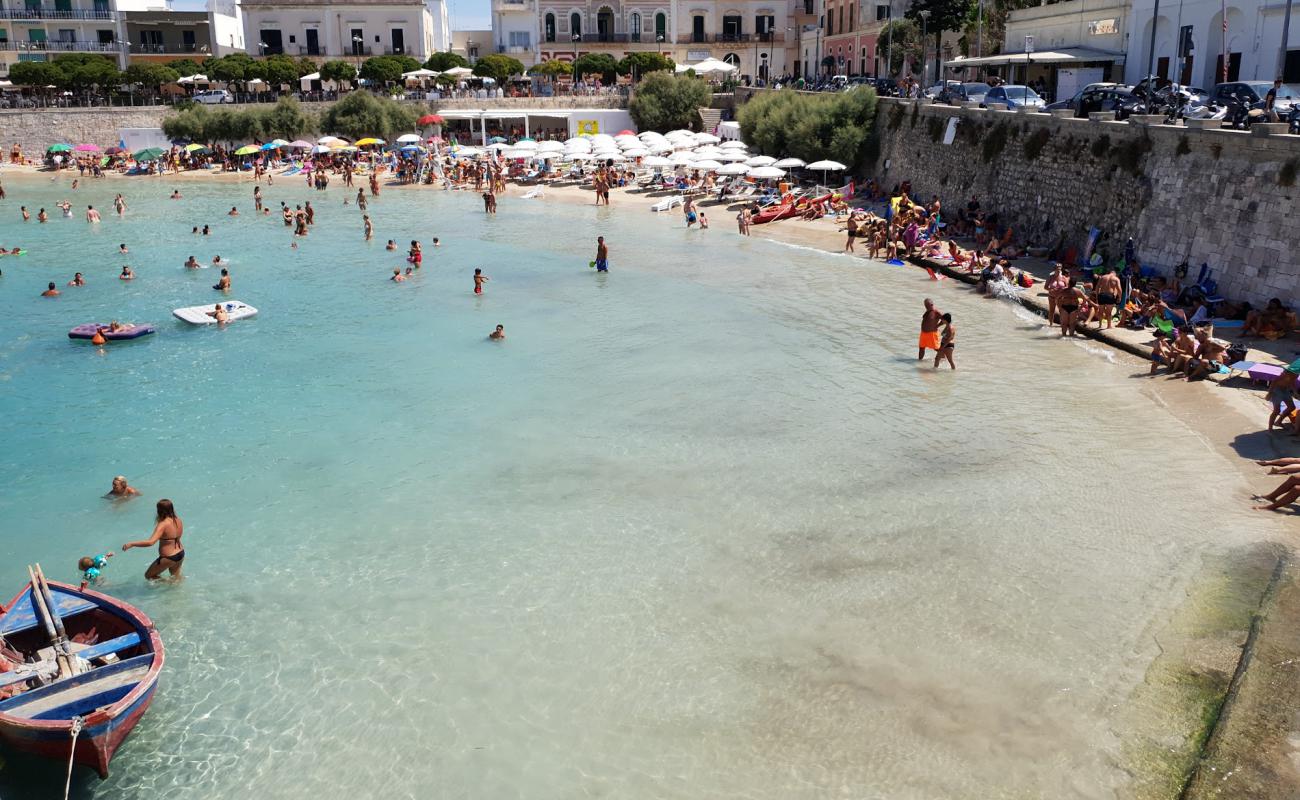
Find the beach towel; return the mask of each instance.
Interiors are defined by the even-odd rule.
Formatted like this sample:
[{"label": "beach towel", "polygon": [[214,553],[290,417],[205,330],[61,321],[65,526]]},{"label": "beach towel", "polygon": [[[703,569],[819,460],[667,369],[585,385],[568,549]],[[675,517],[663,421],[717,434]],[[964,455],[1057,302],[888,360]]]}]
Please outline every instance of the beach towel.
[{"label": "beach towel", "polygon": [[905,262],[899,259],[893,258],[886,261],[887,264],[897,266],[905,266]]}]

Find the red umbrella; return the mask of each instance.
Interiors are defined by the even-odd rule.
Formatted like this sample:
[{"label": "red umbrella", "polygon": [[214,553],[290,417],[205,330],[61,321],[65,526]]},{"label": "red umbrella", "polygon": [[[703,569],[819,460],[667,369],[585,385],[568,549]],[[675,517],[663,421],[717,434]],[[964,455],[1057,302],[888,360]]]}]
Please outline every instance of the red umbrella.
[{"label": "red umbrella", "polygon": [[421,126],[432,125],[439,125],[443,123],[443,118],[437,114],[427,114],[418,119],[417,124]]},{"label": "red umbrella", "polygon": [[104,151],[108,155],[115,155],[120,154],[126,152],[123,148],[119,147],[111,147]]},{"label": "red umbrella", "polygon": [[632,131],[627,129],[625,129],[621,131],[616,135],[622,136],[623,135],[637,135]]}]

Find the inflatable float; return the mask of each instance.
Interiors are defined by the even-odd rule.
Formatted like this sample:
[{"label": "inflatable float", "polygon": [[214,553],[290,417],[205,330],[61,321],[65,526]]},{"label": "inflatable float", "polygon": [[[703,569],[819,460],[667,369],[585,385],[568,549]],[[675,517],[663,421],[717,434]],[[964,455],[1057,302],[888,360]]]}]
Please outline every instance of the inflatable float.
[{"label": "inflatable float", "polygon": [[129,340],[155,333],[155,328],[149,325],[137,324],[121,325],[117,331],[110,330],[110,325],[105,323],[88,323],[72,328],[68,333],[68,338],[74,339],[92,340],[98,331],[107,341]]},{"label": "inflatable float", "polygon": [[224,301],[220,303],[213,303],[175,309],[172,314],[177,318],[192,325],[209,325],[217,322],[213,314],[217,305],[223,306],[230,322],[253,317],[258,313],[257,309],[240,301]]}]

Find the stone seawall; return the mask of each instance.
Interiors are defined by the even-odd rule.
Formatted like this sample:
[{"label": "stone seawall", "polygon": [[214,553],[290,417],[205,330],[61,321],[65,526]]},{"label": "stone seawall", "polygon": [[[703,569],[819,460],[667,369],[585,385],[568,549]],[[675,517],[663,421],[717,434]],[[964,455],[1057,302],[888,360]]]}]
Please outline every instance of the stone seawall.
[{"label": "stone seawall", "polygon": [[[1128,236],[1136,239],[1140,260],[1167,273],[1186,260],[1194,279],[1202,262],[1210,265],[1220,294],[1258,304],[1276,295],[1288,302],[1300,301],[1300,252],[1287,245],[1296,239],[1300,136],[1264,135],[1267,127],[1248,132],[1079,119],[881,99],[877,120],[881,149],[874,171],[885,187],[910,179],[918,200],[940,195],[949,219],[975,194],[985,209],[1000,211],[1021,240],[1048,246],[1081,244],[1092,226],[1103,231],[1099,249],[1113,258],[1119,255]],[[958,120],[954,142],[943,144],[950,118]]]}]

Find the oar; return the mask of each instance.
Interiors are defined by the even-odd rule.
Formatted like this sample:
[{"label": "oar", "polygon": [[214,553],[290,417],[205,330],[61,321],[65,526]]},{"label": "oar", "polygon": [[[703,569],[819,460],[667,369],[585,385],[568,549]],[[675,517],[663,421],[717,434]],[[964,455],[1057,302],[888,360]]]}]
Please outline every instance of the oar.
[{"label": "oar", "polygon": [[54,649],[59,667],[60,678],[70,677],[74,674],[72,670],[70,660],[59,646],[59,638],[54,625],[52,613],[49,609],[35,573],[29,564],[28,569],[34,606],[38,609],[42,617],[44,627]]},{"label": "oar", "polygon": [[65,653],[69,651],[67,644],[67,635],[65,627],[61,618],[57,612],[52,595],[42,569],[39,562],[35,565],[35,573],[41,584],[41,590],[53,618],[54,625],[61,639],[64,639],[64,647]]}]

